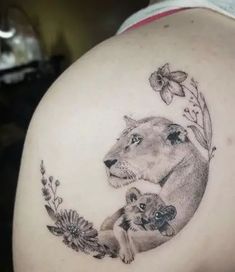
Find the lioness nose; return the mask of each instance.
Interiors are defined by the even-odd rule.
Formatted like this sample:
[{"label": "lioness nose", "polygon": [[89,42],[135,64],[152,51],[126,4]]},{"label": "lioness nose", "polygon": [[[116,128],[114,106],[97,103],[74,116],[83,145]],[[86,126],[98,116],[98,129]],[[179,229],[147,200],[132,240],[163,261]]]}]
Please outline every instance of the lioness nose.
[{"label": "lioness nose", "polygon": [[105,159],[104,164],[109,168],[117,162],[117,160],[115,159],[113,160],[106,160]]}]

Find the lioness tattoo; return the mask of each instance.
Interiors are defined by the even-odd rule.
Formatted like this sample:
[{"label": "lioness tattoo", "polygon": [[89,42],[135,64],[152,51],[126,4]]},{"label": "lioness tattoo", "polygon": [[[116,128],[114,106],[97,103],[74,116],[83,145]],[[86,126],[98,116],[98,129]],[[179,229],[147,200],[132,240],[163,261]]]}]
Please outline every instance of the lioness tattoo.
[{"label": "lioness tattoo", "polygon": [[[99,230],[74,210],[62,209],[63,198],[57,195],[57,190],[60,185],[59,181],[47,175],[43,160],[40,165],[42,188],[42,192],[46,202],[45,209],[55,225],[46,226],[52,234],[63,237],[63,243],[74,250],[90,254],[98,259],[108,256],[113,258],[118,257],[126,264],[131,263],[137,253],[147,251],[156,247],[169,240],[181,230],[193,216],[200,203],[207,185],[210,160],[214,157],[216,148],[213,144],[212,138],[213,134],[211,118],[205,98],[199,90],[198,84],[193,78],[188,80],[188,74],[182,71],[171,71],[168,63],[152,73],[149,78],[150,87],[157,93],[165,104],[169,106],[174,102],[174,96],[187,100],[188,106],[183,109],[183,116],[188,123],[187,129],[161,116],[150,116],[137,120],[124,115],[126,126],[115,143],[104,157],[104,164],[109,184],[116,189],[139,181],[143,181],[160,185],[161,189],[159,194],[150,193],[143,193],[134,186],[126,191],[126,203],[111,216],[106,217]],[[206,157],[202,154],[199,145],[206,152]],[[191,138],[188,130],[192,132]]]}]

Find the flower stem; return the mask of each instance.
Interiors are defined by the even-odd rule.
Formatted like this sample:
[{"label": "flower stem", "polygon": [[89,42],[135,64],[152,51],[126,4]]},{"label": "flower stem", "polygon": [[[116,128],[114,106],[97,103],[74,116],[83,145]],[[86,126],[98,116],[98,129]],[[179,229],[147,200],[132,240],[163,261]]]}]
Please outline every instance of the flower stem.
[{"label": "flower stem", "polygon": [[55,209],[55,212],[57,212],[57,207],[55,203],[56,193],[56,186],[54,190],[52,184],[51,184],[49,185],[52,191],[53,197],[53,198],[52,202]]},{"label": "flower stem", "polygon": [[44,166],[43,161],[41,161],[40,168],[40,170],[42,178],[41,180],[46,180],[45,184],[43,184],[43,187],[50,191],[51,195],[52,195],[52,199],[48,200],[46,200],[47,205],[56,213],[57,213],[58,209],[59,205],[60,207],[61,202],[58,201],[57,191],[58,183],[57,185],[55,180],[54,182],[53,176],[49,177],[50,183],[46,177],[46,171]]},{"label": "flower stem", "polygon": [[[195,106],[199,108],[201,114],[203,117],[203,113],[202,106],[199,100],[198,89],[195,87],[197,94],[194,93],[191,89],[184,85],[181,86],[188,91],[193,97],[195,101],[189,101],[193,103],[194,103]],[[204,128],[203,126],[199,124],[198,119],[197,113],[194,110],[193,112],[195,116],[195,118],[193,117],[191,112],[189,112],[189,113],[191,117],[192,118],[188,118],[186,117],[188,116],[184,115],[187,119],[195,124],[203,130],[204,133]]]},{"label": "flower stem", "polygon": [[49,201],[47,201],[48,206],[53,210],[53,209]]}]

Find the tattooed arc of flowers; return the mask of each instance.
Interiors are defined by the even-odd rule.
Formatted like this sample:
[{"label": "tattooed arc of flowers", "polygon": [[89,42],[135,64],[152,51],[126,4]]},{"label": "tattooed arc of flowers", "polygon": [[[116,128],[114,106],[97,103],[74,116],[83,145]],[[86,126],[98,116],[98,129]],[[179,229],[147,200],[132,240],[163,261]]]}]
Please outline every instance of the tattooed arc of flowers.
[{"label": "tattooed arc of flowers", "polygon": [[[114,252],[107,247],[99,243],[98,236],[98,231],[94,228],[92,223],[87,221],[77,213],[77,211],[69,209],[61,209],[61,204],[63,203],[63,199],[57,195],[57,191],[60,186],[60,182],[52,176],[47,177],[43,161],[42,161],[40,166],[42,189],[43,196],[46,203],[45,207],[48,214],[55,224],[47,226],[48,229],[53,235],[62,237],[65,244],[69,247],[76,251],[81,251],[88,254],[94,253],[94,257],[101,258],[106,255],[113,257],[115,256]],[[155,92],[159,93],[162,100],[166,105],[170,105],[172,103],[174,96],[182,97],[186,97],[186,92],[190,93],[189,105],[184,110],[183,116],[190,122],[189,128],[193,131],[196,139],[199,143],[208,153],[208,160],[210,161],[213,156],[216,149],[212,144],[212,127],[211,120],[207,104],[203,95],[198,88],[198,84],[192,77],[188,85],[186,82],[188,74],[182,71],[171,71],[168,63],[156,70],[151,74],[149,81],[152,88]]]},{"label": "tattooed arc of flowers", "polygon": [[159,93],[161,98],[166,105],[171,105],[174,96],[185,97],[185,93],[188,92],[190,96],[188,103],[190,104],[184,110],[183,116],[191,123],[188,127],[192,130],[194,134],[196,139],[203,148],[207,150],[209,162],[213,158],[216,147],[212,145],[212,124],[210,115],[206,101],[203,95],[198,88],[198,84],[192,77],[189,84],[191,86],[186,86],[185,82],[188,77],[188,73],[181,71],[171,71],[168,63],[167,63],[161,67],[150,75],[149,80],[150,85],[155,92]]},{"label": "tattooed arc of flowers", "polygon": [[57,196],[57,189],[61,183],[52,176],[46,177],[46,171],[42,160],[40,167],[42,188],[42,192],[44,199],[47,203],[45,207],[50,218],[54,221],[55,225],[51,226],[47,226],[48,230],[54,235],[63,237],[63,242],[69,247],[76,251],[81,251],[87,253],[95,252],[100,254],[104,254],[103,248],[99,245],[97,236],[98,234],[97,230],[93,228],[93,224],[89,222],[82,217],[74,210],[59,210],[59,206],[62,204],[63,200],[62,198]]}]

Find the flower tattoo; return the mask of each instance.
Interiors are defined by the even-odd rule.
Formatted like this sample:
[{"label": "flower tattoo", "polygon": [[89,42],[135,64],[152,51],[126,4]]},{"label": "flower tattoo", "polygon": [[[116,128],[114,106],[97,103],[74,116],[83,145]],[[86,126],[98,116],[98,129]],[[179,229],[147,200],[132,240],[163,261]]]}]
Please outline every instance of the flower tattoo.
[{"label": "flower tattoo", "polygon": [[43,197],[47,204],[45,206],[47,212],[51,219],[54,221],[55,225],[51,226],[47,226],[49,231],[56,236],[63,236],[63,242],[69,247],[76,251],[81,251],[87,253],[96,252],[102,256],[108,253],[104,249],[98,242],[98,234],[97,230],[93,228],[93,224],[89,222],[79,215],[76,211],[72,210],[58,210],[63,200],[62,198],[57,196],[57,189],[60,185],[59,180],[55,180],[53,176],[46,177],[46,173],[45,166],[42,160],[40,167],[40,171],[42,176],[41,180],[42,186],[43,184],[42,191]]},{"label": "flower tattoo", "polygon": [[92,251],[99,251],[100,246],[98,243],[97,234],[98,236],[97,230],[94,229],[92,223],[90,223],[82,217],[81,218],[76,211],[72,210],[62,210],[56,216],[55,226],[47,226],[50,232],[57,236],[63,236],[63,242],[69,247],[76,251],[82,250],[85,253],[89,253]]},{"label": "flower tattoo", "polygon": [[189,106],[184,109],[183,117],[185,117],[191,124],[187,126],[193,131],[195,137],[198,142],[203,148],[207,150],[208,154],[208,159],[209,161],[213,158],[216,147],[212,145],[212,126],[211,119],[207,104],[203,95],[198,88],[198,84],[192,77],[190,83],[190,87],[189,87],[182,83],[187,80],[188,74],[182,71],[175,71],[171,72],[170,68],[168,62],[150,75],[149,80],[150,85],[154,91],[159,92],[162,100],[168,105],[170,105],[173,99],[174,95],[181,97],[185,97],[185,91],[190,95]]},{"label": "flower tattoo", "polygon": [[184,91],[181,83],[186,80],[187,76],[188,75],[184,72],[180,71],[175,71],[171,72],[169,66],[169,64],[167,63],[156,71],[152,73],[149,79],[150,84],[154,91],[159,92],[161,97],[164,102],[168,105],[172,102],[173,98],[174,95],[182,97],[186,96]]},{"label": "flower tattoo", "polygon": [[[57,195],[63,185],[59,180],[48,174],[42,160],[40,166],[41,180],[40,178],[42,196],[45,202],[45,209],[52,222],[46,226],[50,233],[59,238],[60,242],[74,251],[89,254],[96,258],[101,259],[106,256],[114,258],[119,257],[124,263],[129,264],[134,260],[135,254],[152,249],[167,241],[184,227],[182,219],[187,223],[195,212],[203,196],[208,179],[210,161],[214,156],[216,148],[213,144],[213,138],[212,121],[205,97],[199,89],[199,84],[185,72],[180,70],[171,70],[169,62],[152,72],[148,79],[150,85],[155,94],[159,95],[166,108],[180,98],[183,103],[182,116],[187,123],[187,129],[161,116],[152,116],[137,120],[124,116],[126,127],[122,132],[121,136],[123,140],[117,141],[105,156],[103,161],[107,175],[108,182],[112,187],[117,188],[136,182],[144,177],[144,181],[159,184],[165,187],[164,202],[161,198],[161,194],[143,193],[134,187],[127,190],[125,204],[112,215],[105,218],[100,227],[96,229],[94,225],[83,217],[76,210],[63,208],[63,198]],[[157,164],[163,153],[165,164]],[[148,236],[144,231],[153,233]],[[186,195],[190,195],[182,203]],[[131,167],[134,160],[135,168]],[[159,145],[159,138],[163,139]],[[132,147],[127,149],[126,144]],[[144,137],[145,133],[150,137]],[[153,148],[157,145],[157,151]],[[136,134],[137,129],[140,134]]]}]

